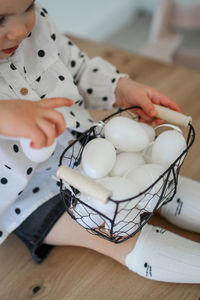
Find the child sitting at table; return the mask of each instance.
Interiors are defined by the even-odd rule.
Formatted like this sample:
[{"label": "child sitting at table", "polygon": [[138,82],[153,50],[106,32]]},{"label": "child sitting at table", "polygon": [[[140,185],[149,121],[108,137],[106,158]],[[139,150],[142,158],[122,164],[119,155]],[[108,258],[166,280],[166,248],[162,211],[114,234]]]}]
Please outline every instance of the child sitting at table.
[{"label": "child sitting at table", "polygon": [[[56,174],[59,158],[68,141],[73,138],[72,133],[76,131],[82,131],[90,127],[93,121],[86,108],[101,109],[111,109],[115,106],[124,106],[139,105],[141,109],[136,110],[142,121],[149,123],[160,122],[153,107],[153,103],[158,104],[180,111],[179,107],[169,98],[150,87],[139,84],[133,81],[125,74],[120,74],[115,67],[99,57],[89,59],[86,54],[82,52],[66,37],[59,33],[49,17],[46,10],[32,0],[0,0],[0,80],[1,84],[0,99],[0,159],[1,163],[0,172],[0,244],[13,232],[26,244],[35,262],[40,263],[46,258],[55,245],[76,245],[90,248],[109,256],[141,275],[156,280],[174,282],[200,283],[200,248],[199,244],[176,235],[168,231],[162,231],[157,227],[148,224],[134,237],[119,245],[103,240],[91,235],[68,216],[59,195],[59,188],[57,182],[52,180],[52,175]],[[161,213],[177,225],[184,228],[200,232],[197,197],[199,197],[199,184],[182,177],[178,193],[192,185],[196,194],[194,198],[181,197],[185,207],[196,201],[196,206],[191,213],[194,217],[183,213],[179,219],[173,216],[173,201],[161,209]],[[21,137],[31,139],[31,148],[39,148],[51,145],[58,136],[58,143],[52,156],[44,162],[39,164],[28,159],[24,153],[18,140]],[[151,266],[151,272],[146,272],[146,265]],[[65,117],[58,111],[62,107]]]}]

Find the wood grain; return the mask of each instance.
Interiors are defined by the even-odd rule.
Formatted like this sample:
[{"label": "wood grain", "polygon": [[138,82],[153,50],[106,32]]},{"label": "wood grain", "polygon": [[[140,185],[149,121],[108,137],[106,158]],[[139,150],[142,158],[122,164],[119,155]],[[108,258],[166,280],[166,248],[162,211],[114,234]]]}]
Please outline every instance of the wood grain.
[{"label": "wood grain", "polygon": [[[125,267],[111,259],[93,251],[87,249],[76,247],[58,247],[50,254],[49,258],[40,265],[35,265],[31,259],[24,245],[15,237],[11,235],[0,248],[0,299],[5,300],[26,300],[30,299],[43,300],[45,299],[52,300],[141,300],[145,299],[152,300],[158,299],[167,300],[198,300],[200,297],[200,285],[174,284],[150,281],[131,272]],[[200,142],[199,138],[200,122],[200,74],[181,67],[159,63],[125,51],[120,49],[113,48],[100,44],[72,37],[72,40],[84,51],[91,57],[98,55],[106,59],[115,65],[121,72],[128,73],[133,79],[154,87],[167,94],[175,100],[180,106],[184,113],[192,116],[197,135],[195,143],[187,157],[181,172],[184,175],[200,181],[200,165],[199,150]],[[154,216],[151,222],[155,224],[159,224],[175,232],[198,242],[200,242],[200,235],[181,230],[163,220],[160,216]],[[98,119],[102,119],[102,111],[94,115]]]}]

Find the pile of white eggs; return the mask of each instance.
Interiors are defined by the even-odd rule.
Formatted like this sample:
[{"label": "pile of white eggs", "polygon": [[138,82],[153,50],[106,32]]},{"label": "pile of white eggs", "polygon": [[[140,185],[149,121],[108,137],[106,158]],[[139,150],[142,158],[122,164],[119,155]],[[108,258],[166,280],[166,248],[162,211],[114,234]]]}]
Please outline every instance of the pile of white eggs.
[{"label": "pile of white eggs", "polygon": [[[122,116],[118,116],[113,118],[105,124],[103,132],[103,137],[96,138],[87,143],[82,154],[81,164],[78,169],[82,173],[88,176],[105,187],[112,191],[112,198],[115,202],[109,201],[105,204],[84,194],[80,194],[80,200],[95,210],[78,203],[74,209],[74,213],[75,217],[80,224],[87,228],[96,228],[100,226],[104,226],[105,230],[110,232],[111,228],[111,223],[94,211],[96,210],[111,220],[116,212],[116,202],[119,201],[117,214],[114,220],[113,233],[119,236],[124,236],[132,233],[140,226],[140,218],[141,212],[153,212],[162,191],[163,181],[159,180],[155,185],[154,183],[165,171],[182,153],[186,147],[186,142],[181,130],[176,127],[168,129],[161,133],[155,139],[155,131],[153,127],[143,123],[139,123],[132,119]],[[139,195],[139,196],[129,201],[120,201],[131,198]],[[148,188],[153,185],[148,191]],[[146,190],[146,193],[141,193]]]}]

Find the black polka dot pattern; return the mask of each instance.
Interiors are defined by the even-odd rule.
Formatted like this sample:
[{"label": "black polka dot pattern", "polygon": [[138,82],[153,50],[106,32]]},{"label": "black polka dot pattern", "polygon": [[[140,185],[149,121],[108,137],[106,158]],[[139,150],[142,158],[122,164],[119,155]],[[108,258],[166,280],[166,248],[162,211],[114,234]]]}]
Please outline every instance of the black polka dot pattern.
[{"label": "black polka dot pattern", "polygon": [[114,78],[110,81],[113,83],[115,83],[116,79]]},{"label": "black polka dot pattern", "polygon": [[38,56],[42,58],[43,57],[45,56],[45,51],[43,50],[39,50],[38,52]]},{"label": "black polka dot pattern", "polygon": [[70,111],[70,113],[74,118],[75,116],[75,115],[73,111]]},{"label": "black polka dot pattern", "polygon": [[39,14],[43,17],[45,17],[45,13],[43,12],[42,12]]},{"label": "black polka dot pattern", "polygon": [[33,169],[32,167],[31,167],[27,169],[27,175],[30,175],[32,173]]},{"label": "black polka dot pattern", "polygon": [[6,168],[10,169],[12,168],[7,165],[4,165]]},{"label": "black polka dot pattern", "polygon": [[19,197],[21,195],[23,191],[20,191],[18,194]]},{"label": "black polka dot pattern", "polygon": [[13,148],[14,152],[17,152],[15,153],[19,152],[19,147],[15,144],[14,146],[13,144]]},{"label": "black polka dot pattern", "polygon": [[76,123],[76,128],[80,127],[80,124],[77,120]]},{"label": "black polka dot pattern", "polygon": [[35,195],[37,193],[41,190],[40,189],[39,187],[35,187],[32,191]]},{"label": "black polka dot pattern", "polygon": [[78,104],[80,107],[82,105],[83,101],[84,100],[79,100],[75,101],[75,104]]},{"label": "black polka dot pattern", "polygon": [[93,93],[93,89],[92,88],[88,88],[87,91],[88,94],[92,94]]},{"label": "black polka dot pattern", "polygon": [[70,64],[72,68],[76,66],[76,63],[73,59]]},{"label": "black polka dot pattern", "polygon": [[16,70],[17,69],[13,63],[11,63],[10,67],[12,70]]},{"label": "black polka dot pattern", "polygon": [[46,94],[45,94],[41,96],[40,95],[40,99],[42,99],[46,97]]},{"label": "black polka dot pattern", "polygon": [[13,147],[14,152],[17,152],[15,153],[19,152],[19,149],[18,145],[14,144]]},{"label": "black polka dot pattern", "polygon": [[24,68],[24,72],[26,75],[27,72],[25,66],[24,66],[23,70]]},{"label": "black polka dot pattern", "polygon": [[0,237],[4,236],[3,235],[3,233],[0,229]]},{"label": "black polka dot pattern", "polygon": [[27,37],[29,37],[27,38],[31,37],[32,33],[31,31]]},{"label": "black polka dot pattern", "polygon": [[68,41],[68,45],[72,46],[74,44],[70,41]]},{"label": "black polka dot pattern", "polygon": [[56,34],[54,32],[51,36],[52,40],[55,41],[56,39]]},{"label": "black polka dot pattern", "polygon": [[48,11],[44,8],[42,8],[43,12],[46,14],[48,14]]},{"label": "black polka dot pattern", "polygon": [[40,76],[35,80],[38,82],[40,82],[41,78],[41,76]]},{"label": "black polka dot pattern", "polygon": [[7,178],[4,177],[0,179],[1,184],[4,184],[2,185],[7,184],[8,181]]},{"label": "black polka dot pattern", "polygon": [[59,79],[62,81],[66,80],[65,79],[65,77],[61,75],[60,74]]},{"label": "black polka dot pattern", "polygon": [[96,69],[93,69],[93,72],[98,72],[98,68],[94,68]]},{"label": "black polka dot pattern", "polygon": [[21,212],[22,211],[18,208],[17,209],[16,207],[15,212],[18,216]]},{"label": "black polka dot pattern", "polygon": [[107,101],[108,100],[108,96],[107,98],[106,96],[102,98],[103,101]]}]

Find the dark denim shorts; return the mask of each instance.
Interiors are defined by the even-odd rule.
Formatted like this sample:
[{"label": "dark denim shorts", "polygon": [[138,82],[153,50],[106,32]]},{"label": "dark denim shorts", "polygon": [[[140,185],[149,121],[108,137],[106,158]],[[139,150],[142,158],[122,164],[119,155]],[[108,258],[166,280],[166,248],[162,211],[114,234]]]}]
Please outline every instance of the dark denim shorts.
[{"label": "dark denim shorts", "polygon": [[55,246],[51,245],[44,244],[43,241],[46,236],[57,221],[62,215],[65,211],[65,207],[63,201],[60,196],[60,193],[49,200],[39,207],[19,226],[13,233],[21,239],[27,247],[34,261],[39,264],[47,257],[50,252]]}]

